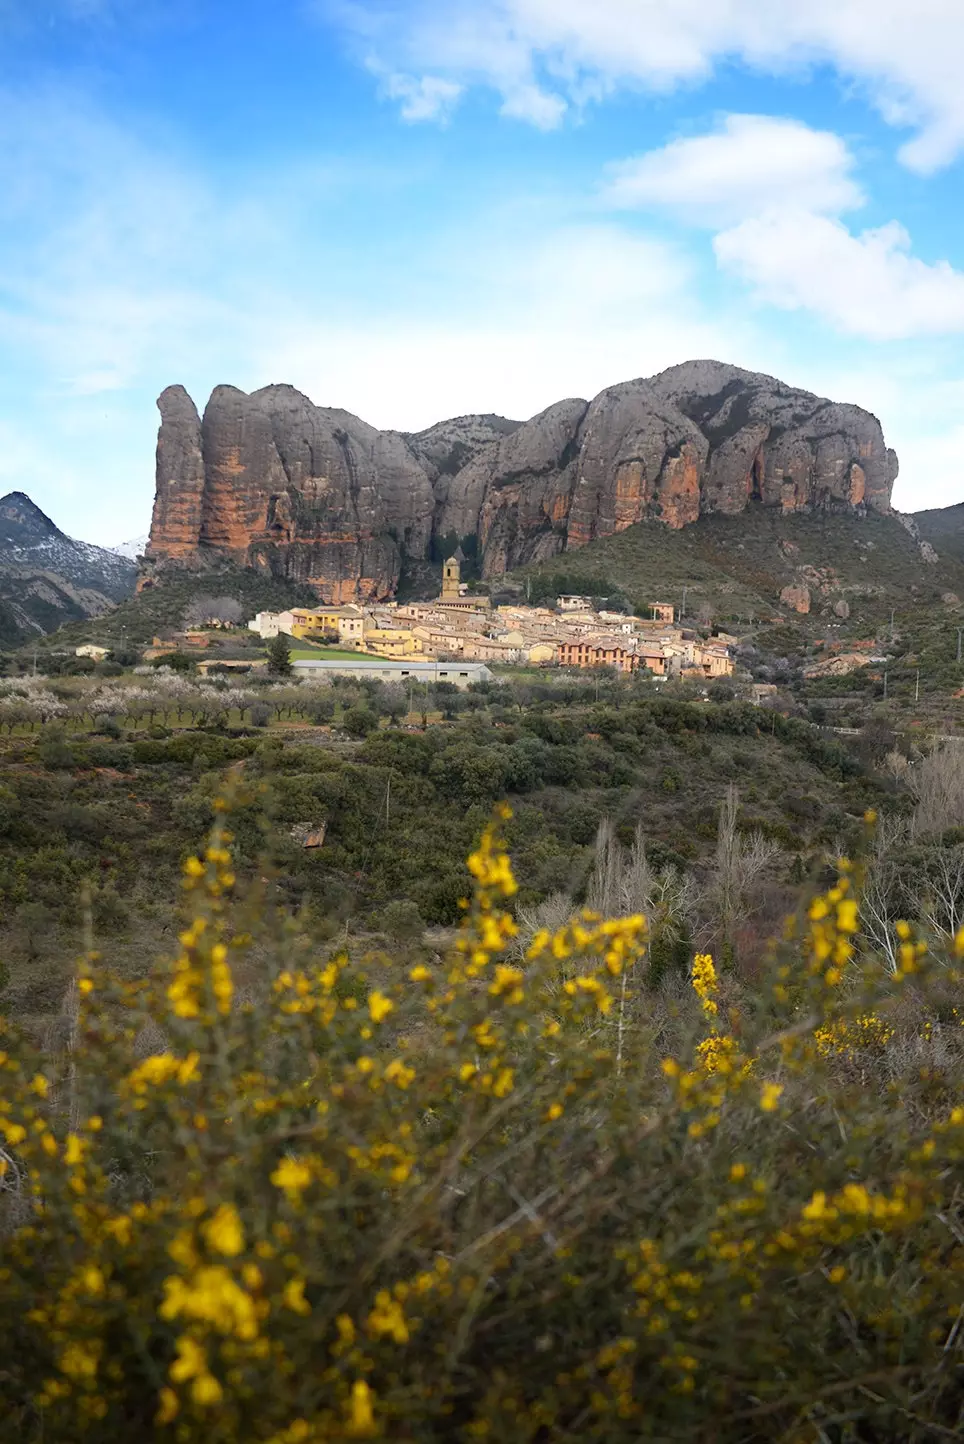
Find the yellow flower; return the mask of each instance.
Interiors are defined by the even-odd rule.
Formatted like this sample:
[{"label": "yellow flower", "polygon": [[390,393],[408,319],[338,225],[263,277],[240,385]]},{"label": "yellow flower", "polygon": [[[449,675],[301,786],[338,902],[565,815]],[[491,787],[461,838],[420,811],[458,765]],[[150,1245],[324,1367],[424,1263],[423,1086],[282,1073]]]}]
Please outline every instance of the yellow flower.
[{"label": "yellow flower", "polygon": [[802,1216],[809,1221],[814,1221],[836,1217],[836,1210],[828,1206],[826,1193],[821,1189],[813,1193],[811,1200],[802,1208]]},{"label": "yellow flower", "polygon": [[229,1257],[236,1256],[244,1250],[245,1240],[242,1222],[235,1207],[230,1204],[222,1204],[202,1230],[209,1247],[214,1251]]},{"label": "yellow flower", "polygon": [[853,933],[857,930],[858,916],[857,904],[855,900],[848,898],[839,903],[837,909],[837,925],[842,932]]},{"label": "yellow flower", "polygon": [[74,1133],[69,1133],[65,1144],[64,1161],[70,1168],[82,1163],[87,1144]]},{"label": "yellow flower", "polygon": [[84,1343],[75,1342],[68,1345],[61,1354],[59,1360],[60,1370],[69,1378],[80,1380],[91,1380],[97,1375],[99,1360],[99,1345],[94,1346]]},{"label": "yellow flower", "polygon": [[783,1086],[772,1082],[763,1083],[761,1091],[760,1102],[761,1109],[766,1112],[771,1112],[776,1110],[783,1091]]},{"label": "yellow flower", "polygon": [[377,989],[369,993],[368,1005],[370,1015],[375,1024],[383,1021],[394,1008],[394,1003]]},{"label": "yellow flower", "polygon": [[383,1075],[386,1081],[393,1082],[402,1090],[406,1090],[416,1075],[415,1070],[407,1065],[400,1059],[394,1059],[386,1067]]},{"label": "yellow flower", "polygon": [[179,1412],[179,1402],[175,1391],[167,1387],[160,1389],[159,1397],[159,1406],[154,1421],[157,1425],[162,1426],[172,1422]]},{"label": "yellow flower", "polygon": [[286,1306],[295,1313],[302,1315],[308,1315],[311,1311],[310,1306],[303,1296],[305,1280],[297,1278],[288,1281],[284,1288],[282,1297]]},{"label": "yellow flower", "polygon": [[311,1170],[306,1164],[293,1157],[285,1157],[270,1176],[270,1181],[290,1197],[300,1199],[301,1192],[308,1187],[312,1179]]},{"label": "yellow flower", "polygon": [[223,1395],[223,1391],[218,1381],[209,1372],[198,1376],[192,1384],[191,1392],[193,1401],[201,1407],[212,1406],[221,1402]]},{"label": "yellow flower", "polygon": [[410,1336],[403,1310],[399,1302],[390,1295],[387,1290],[381,1290],[376,1294],[375,1307],[370,1313],[366,1322],[369,1332],[376,1337],[389,1336],[397,1343],[402,1344],[408,1342]]},{"label": "yellow flower", "polygon": [[207,1353],[190,1335],[182,1334],[175,1343],[177,1357],[170,1367],[169,1376],[175,1382],[184,1382],[193,1378],[207,1370]]},{"label": "yellow flower", "polygon": [[375,1431],[372,1391],[364,1380],[356,1380],[352,1386],[347,1431],[351,1437],[370,1437]]}]

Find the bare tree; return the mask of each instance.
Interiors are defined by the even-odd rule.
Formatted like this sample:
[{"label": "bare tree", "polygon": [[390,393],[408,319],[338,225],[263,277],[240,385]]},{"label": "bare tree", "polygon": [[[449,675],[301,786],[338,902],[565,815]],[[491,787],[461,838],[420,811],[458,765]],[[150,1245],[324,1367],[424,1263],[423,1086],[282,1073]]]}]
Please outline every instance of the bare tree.
[{"label": "bare tree", "polygon": [[739,833],[739,791],[732,783],[727,789],[721,808],[716,848],[708,879],[707,898],[710,908],[709,933],[731,951],[737,922],[752,914],[757,909],[756,891],[779,853],[779,847],[757,830],[747,835]]},{"label": "bare tree", "polygon": [[897,784],[905,780],[911,764],[906,756],[897,749],[893,749],[886,754],[880,766],[882,771]]},{"label": "bare tree", "polygon": [[924,756],[908,770],[907,783],[916,801],[911,830],[917,835],[940,834],[953,827],[964,825],[964,745],[955,742],[948,743]]},{"label": "bare tree", "polygon": [[860,901],[860,928],[864,940],[885,959],[890,971],[897,973],[900,944],[895,925],[900,916],[902,896],[901,864],[906,845],[907,834],[905,825],[901,820],[881,818],[874,832],[873,849],[866,863]]},{"label": "bare tree", "polygon": [[920,902],[919,918],[932,932],[949,940],[954,939],[964,923],[964,847],[957,845],[949,847],[938,847],[931,852],[927,884]]},{"label": "bare tree", "polygon": [[225,596],[217,597],[204,596],[194,599],[184,611],[182,620],[185,626],[225,625],[237,625],[243,620],[244,610],[240,602],[234,598]]}]

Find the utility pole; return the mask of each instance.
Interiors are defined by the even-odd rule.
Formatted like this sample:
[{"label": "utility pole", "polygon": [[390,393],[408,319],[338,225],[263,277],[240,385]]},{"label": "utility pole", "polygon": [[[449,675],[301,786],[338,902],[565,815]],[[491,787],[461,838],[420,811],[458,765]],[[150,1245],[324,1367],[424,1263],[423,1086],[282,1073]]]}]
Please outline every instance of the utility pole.
[{"label": "utility pole", "polygon": [[895,610],[892,606],[890,620],[890,640],[892,644],[894,640],[894,624]]},{"label": "utility pole", "polygon": [[919,692],[920,672],[919,667],[916,672],[915,693],[915,705],[919,700]]},{"label": "utility pole", "polygon": [[958,627],[957,630],[957,655],[956,659],[959,664],[962,659],[962,632],[964,632],[964,628]]},{"label": "utility pole", "polygon": [[888,675],[886,669],[883,675],[883,700],[887,700]]},{"label": "utility pole", "polygon": [[684,585],[683,589],[681,610],[680,615],[681,622],[685,616],[686,598],[688,587]]}]

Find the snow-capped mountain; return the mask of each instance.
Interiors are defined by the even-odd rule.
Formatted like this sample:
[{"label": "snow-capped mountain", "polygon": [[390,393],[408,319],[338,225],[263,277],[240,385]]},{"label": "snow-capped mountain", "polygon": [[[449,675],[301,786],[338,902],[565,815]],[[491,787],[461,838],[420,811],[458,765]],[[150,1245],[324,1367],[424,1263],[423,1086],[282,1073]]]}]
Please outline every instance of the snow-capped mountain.
[{"label": "snow-capped mountain", "polygon": [[67,537],[23,492],[11,492],[0,499],[0,566],[46,572],[66,580],[72,587],[99,594],[109,601],[121,601],[134,591],[137,569],[135,562],[126,555]]},{"label": "snow-capped mountain", "polygon": [[149,534],[145,534],[111,547],[109,551],[118,556],[134,561],[145,553],[149,540]]}]

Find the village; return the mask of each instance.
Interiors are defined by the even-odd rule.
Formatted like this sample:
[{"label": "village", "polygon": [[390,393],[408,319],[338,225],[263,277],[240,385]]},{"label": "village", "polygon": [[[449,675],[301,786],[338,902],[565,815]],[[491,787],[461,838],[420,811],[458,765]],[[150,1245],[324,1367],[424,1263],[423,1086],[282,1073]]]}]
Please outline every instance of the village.
[{"label": "village", "polygon": [[464,558],[459,550],[443,566],[441,596],[430,602],[328,605],[260,613],[248,622],[248,629],[267,641],[286,633],[291,639],[357,652],[367,657],[413,664],[448,662],[589,668],[606,666],[626,675],[645,669],[654,675],[706,680],[733,674],[729,646],[737,639],[722,635],[706,640],[678,623],[674,606],[665,602],[651,602],[647,619],[595,608],[587,596],[558,596],[555,606],[491,605],[489,597],[471,594],[460,573]]}]

